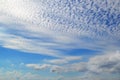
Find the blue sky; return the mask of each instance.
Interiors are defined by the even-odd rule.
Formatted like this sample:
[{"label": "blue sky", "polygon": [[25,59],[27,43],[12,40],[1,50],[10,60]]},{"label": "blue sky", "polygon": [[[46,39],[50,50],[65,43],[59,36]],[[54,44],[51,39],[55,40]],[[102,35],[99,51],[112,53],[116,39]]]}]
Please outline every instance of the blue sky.
[{"label": "blue sky", "polygon": [[74,0],[0,0],[0,80],[58,80],[120,80],[120,36],[120,1],[118,0],[114,1],[114,0]]}]

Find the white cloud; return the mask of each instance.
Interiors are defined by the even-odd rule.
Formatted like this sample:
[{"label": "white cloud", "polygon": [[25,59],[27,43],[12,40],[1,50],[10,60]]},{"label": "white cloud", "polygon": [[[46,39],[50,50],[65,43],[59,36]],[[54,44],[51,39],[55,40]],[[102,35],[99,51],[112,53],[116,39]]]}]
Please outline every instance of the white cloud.
[{"label": "white cloud", "polygon": [[7,71],[0,69],[0,80],[59,80],[61,77],[60,76],[56,77],[48,77],[50,76],[46,77],[42,76],[43,75],[35,74],[30,72],[26,72],[15,70]]},{"label": "white cloud", "polygon": [[44,61],[49,63],[56,64],[64,64],[74,61],[81,60],[83,58],[80,56],[64,56],[64,57],[57,59],[47,60],[46,58]]},{"label": "white cloud", "polygon": [[102,74],[106,73],[107,74],[112,74],[112,73],[116,74],[120,74],[120,57],[119,59],[120,55],[120,52],[109,52],[111,53],[100,54],[102,55],[97,55],[93,57],[92,56],[88,62],[83,62],[75,63],[68,65],[68,69],[71,70],[73,69],[73,71],[85,71],[86,72],[87,71],[88,72]]},{"label": "white cloud", "polygon": [[114,52],[112,53],[107,54],[103,55],[100,55],[99,57],[99,55],[92,58],[90,60],[88,63],[88,66],[89,70],[97,73],[120,73],[120,53],[118,52],[119,53]]},{"label": "white cloud", "polygon": [[40,70],[49,69],[51,73],[52,72],[59,73],[73,72],[83,72],[87,71],[86,65],[87,67],[86,63],[82,62],[79,63],[69,64],[62,65],[58,65],[46,64],[26,64],[25,66],[29,68],[32,68],[34,70]]},{"label": "white cloud", "polygon": [[50,67],[52,65],[46,64],[41,65],[37,64],[26,64],[26,67],[32,68],[36,70],[42,70]]},{"label": "white cloud", "polygon": [[64,59],[55,59],[53,60],[45,60],[43,61],[48,62],[54,64],[63,64],[68,63],[68,61]]},{"label": "white cloud", "polygon": [[41,70],[50,69],[50,72],[54,72],[59,73],[64,71],[64,68],[61,66],[54,65],[48,64],[26,64],[25,66],[29,68],[31,68],[35,70]]},{"label": "white cloud", "polygon": [[83,58],[80,56],[68,56],[64,58],[69,61],[81,60]]},{"label": "white cloud", "polygon": [[65,71],[64,67],[55,65],[52,65],[50,69],[50,72],[61,73],[63,73]]},{"label": "white cloud", "polygon": [[74,71],[78,71],[82,72],[80,71],[86,71],[83,73],[86,73],[82,76],[76,77],[78,76],[68,79],[64,79],[67,80],[89,80],[87,79],[92,80],[119,80],[120,78],[120,57],[119,59],[120,55],[120,52],[119,51],[117,52],[109,52],[104,54],[98,55],[94,57],[91,57],[89,61],[87,62],[81,63],[83,62],[78,63],[70,64],[68,68],[67,66],[68,69],[72,71],[72,70]]},{"label": "white cloud", "polygon": [[12,80],[18,80],[16,79],[23,80],[89,80],[87,79],[92,80],[120,80],[118,79],[120,78],[118,74],[116,78],[116,75],[112,74],[114,75],[109,74],[107,75],[105,74],[101,75],[89,74],[91,73],[87,74],[85,75],[87,76],[81,76],[83,77],[79,76],[74,76],[76,77],[70,76],[66,76],[66,77],[58,75],[56,78],[56,76],[52,77],[46,77],[36,74],[31,73],[29,72],[15,71],[16,70],[12,71],[5,71],[0,69],[0,79],[3,80],[9,80],[7,79]]}]

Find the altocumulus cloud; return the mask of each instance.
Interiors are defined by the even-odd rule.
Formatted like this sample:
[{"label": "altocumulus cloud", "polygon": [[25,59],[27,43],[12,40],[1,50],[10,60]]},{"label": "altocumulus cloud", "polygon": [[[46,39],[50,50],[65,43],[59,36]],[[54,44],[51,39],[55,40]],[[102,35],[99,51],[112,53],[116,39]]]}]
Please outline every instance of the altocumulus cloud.
[{"label": "altocumulus cloud", "polygon": [[[6,0],[1,0],[0,3],[0,29],[1,33],[0,37],[1,37],[0,41],[0,45],[4,47],[20,50],[20,51],[36,53],[54,56],[60,56],[61,51],[59,51],[59,49],[63,50],[70,49],[82,48],[98,50],[109,49],[113,49],[113,47],[116,49],[120,49],[114,44],[119,44],[120,37],[119,39],[120,32],[119,25],[120,21],[119,14],[120,13],[119,6],[119,0],[117,0],[115,3],[114,0],[108,1],[109,0],[102,1],[96,0],[98,1],[91,0],[93,1],[89,0],[84,1],[80,0],[70,1],[64,0],[58,1],[60,0],[45,0],[47,1],[42,0],[38,1],[28,0],[12,0],[14,1]],[[94,41],[92,43],[88,42],[90,41]],[[24,46],[22,45],[20,44],[24,44]],[[13,44],[15,45],[10,45]]]}]

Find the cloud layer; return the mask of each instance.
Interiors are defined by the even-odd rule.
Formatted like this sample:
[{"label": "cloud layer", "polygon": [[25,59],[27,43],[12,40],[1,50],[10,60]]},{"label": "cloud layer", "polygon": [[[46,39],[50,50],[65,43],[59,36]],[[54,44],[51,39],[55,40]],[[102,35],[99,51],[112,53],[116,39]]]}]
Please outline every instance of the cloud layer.
[{"label": "cloud layer", "polygon": [[[120,49],[120,36],[119,38],[120,32],[120,1],[118,0],[114,1],[114,0],[78,0],[11,0],[0,0],[0,47],[16,50],[28,53],[35,54],[45,55],[50,56],[55,58],[53,59],[47,59],[41,60],[45,64],[28,63],[30,64],[23,65],[25,66],[39,71],[44,70],[49,70],[50,72],[54,72],[59,74],[75,72],[84,74],[83,78],[78,76],[71,78],[65,77],[60,75],[60,79],[56,78],[50,80],[89,80],[87,79],[95,80],[119,80],[120,78],[118,75],[120,74],[120,61],[119,56],[120,58],[120,52],[116,53],[115,51]],[[81,56],[81,51],[78,56],[74,56],[76,55],[76,49],[80,50],[83,49],[100,52],[102,53],[93,57],[87,56],[87,58],[85,61],[85,56]],[[34,80],[32,79],[40,80],[38,79],[45,80],[49,80],[30,73],[23,74],[19,72],[18,75],[19,73],[20,80]],[[10,75],[8,78],[0,76],[0,79],[5,80],[9,78],[13,80],[17,79],[12,75],[18,73],[14,72],[9,72],[9,71],[3,74],[1,73],[5,71],[0,71],[1,75],[6,76]],[[72,53],[69,51],[73,51]],[[86,54],[88,53],[83,53]],[[114,73],[115,75],[112,74]],[[20,77],[22,76],[23,78]],[[32,76],[30,77],[27,76]],[[112,76],[110,77],[107,76]],[[97,79],[96,78],[97,75]]]},{"label": "cloud layer", "polygon": [[[48,55],[54,55],[59,56],[59,55],[55,53],[61,53],[60,51],[56,51],[56,47],[58,49],[62,49],[62,50],[78,48],[95,49],[99,50],[100,49],[109,49],[109,45],[115,47],[119,49],[118,46],[114,45],[115,44],[119,44],[120,37],[119,39],[120,32],[119,25],[120,27],[119,12],[120,14],[119,5],[119,0],[117,0],[115,3],[114,0],[108,1],[109,0],[101,1],[88,0],[86,1],[80,1],[78,0],[74,1],[60,0],[62,1],[56,0],[50,0],[42,1],[44,0],[39,1],[27,0],[12,0],[14,1],[6,0],[7,1],[1,0],[0,3],[0,31],[2,31],[0,36],[1,36],[0,42],[2,43],[1,46],[9,48],[16,49],[22,51],[36,53]],[[6,41],[4,40],[5,38],[13,41]],[[25,44],[22,47],[21,44]],[[26,47],[26,46],[30,46],[31,47]],[[10,44],[15,44],[13,45]]]}]

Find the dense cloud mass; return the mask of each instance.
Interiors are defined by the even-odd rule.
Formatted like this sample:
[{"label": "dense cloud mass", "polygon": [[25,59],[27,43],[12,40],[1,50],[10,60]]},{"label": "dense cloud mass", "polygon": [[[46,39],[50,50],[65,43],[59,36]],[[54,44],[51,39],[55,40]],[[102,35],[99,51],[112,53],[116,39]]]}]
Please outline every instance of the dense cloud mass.
[{"label": "dense cloud mass", "polygon": [[[115,50],[120,50],[120,1],[118,0],[0,0],[0,47],[15,50],[22,52],[33,54],[38,54],[43,56],[55,57],[51,59],[40,59],[41,63],[38,62],[36,63],[31,62],[23,64],[25,68],[34,70],[38,72],[50,70],[47,72],[52,74],[57,73],[57,77],[53,78],[49,77],[45,79],[37,74],[18,72],[20,71],[11,71],[13,72],[8,71],[4,72],[3,70],[0,70],[0,79],[3,80],[9,80],[7,79],[16,80],[16,79],[23,80],[79,80],[120,80],[120,52]],[[78,76],[72,77],[63,77],[68,75],[63,74],[70,74],[74,73],[78,75],[82,75],[84,77]],[[87,55],[89,51],[97,52],[94,54],[90,54],[93,56]],[[84,51],[78,52],[81,50],[88,50],[88,51]],[[9,77],[3,77],[7,75]]]},{"label": "dense cloud mass", "polygon": [[89,66],[90,70],[97,73],[104,73],[102,72],[109,73],[119,73],[120,75],[120,53],[119,52],[117,53],[111,53],[107,54],[94,57],[90,59]]}]

